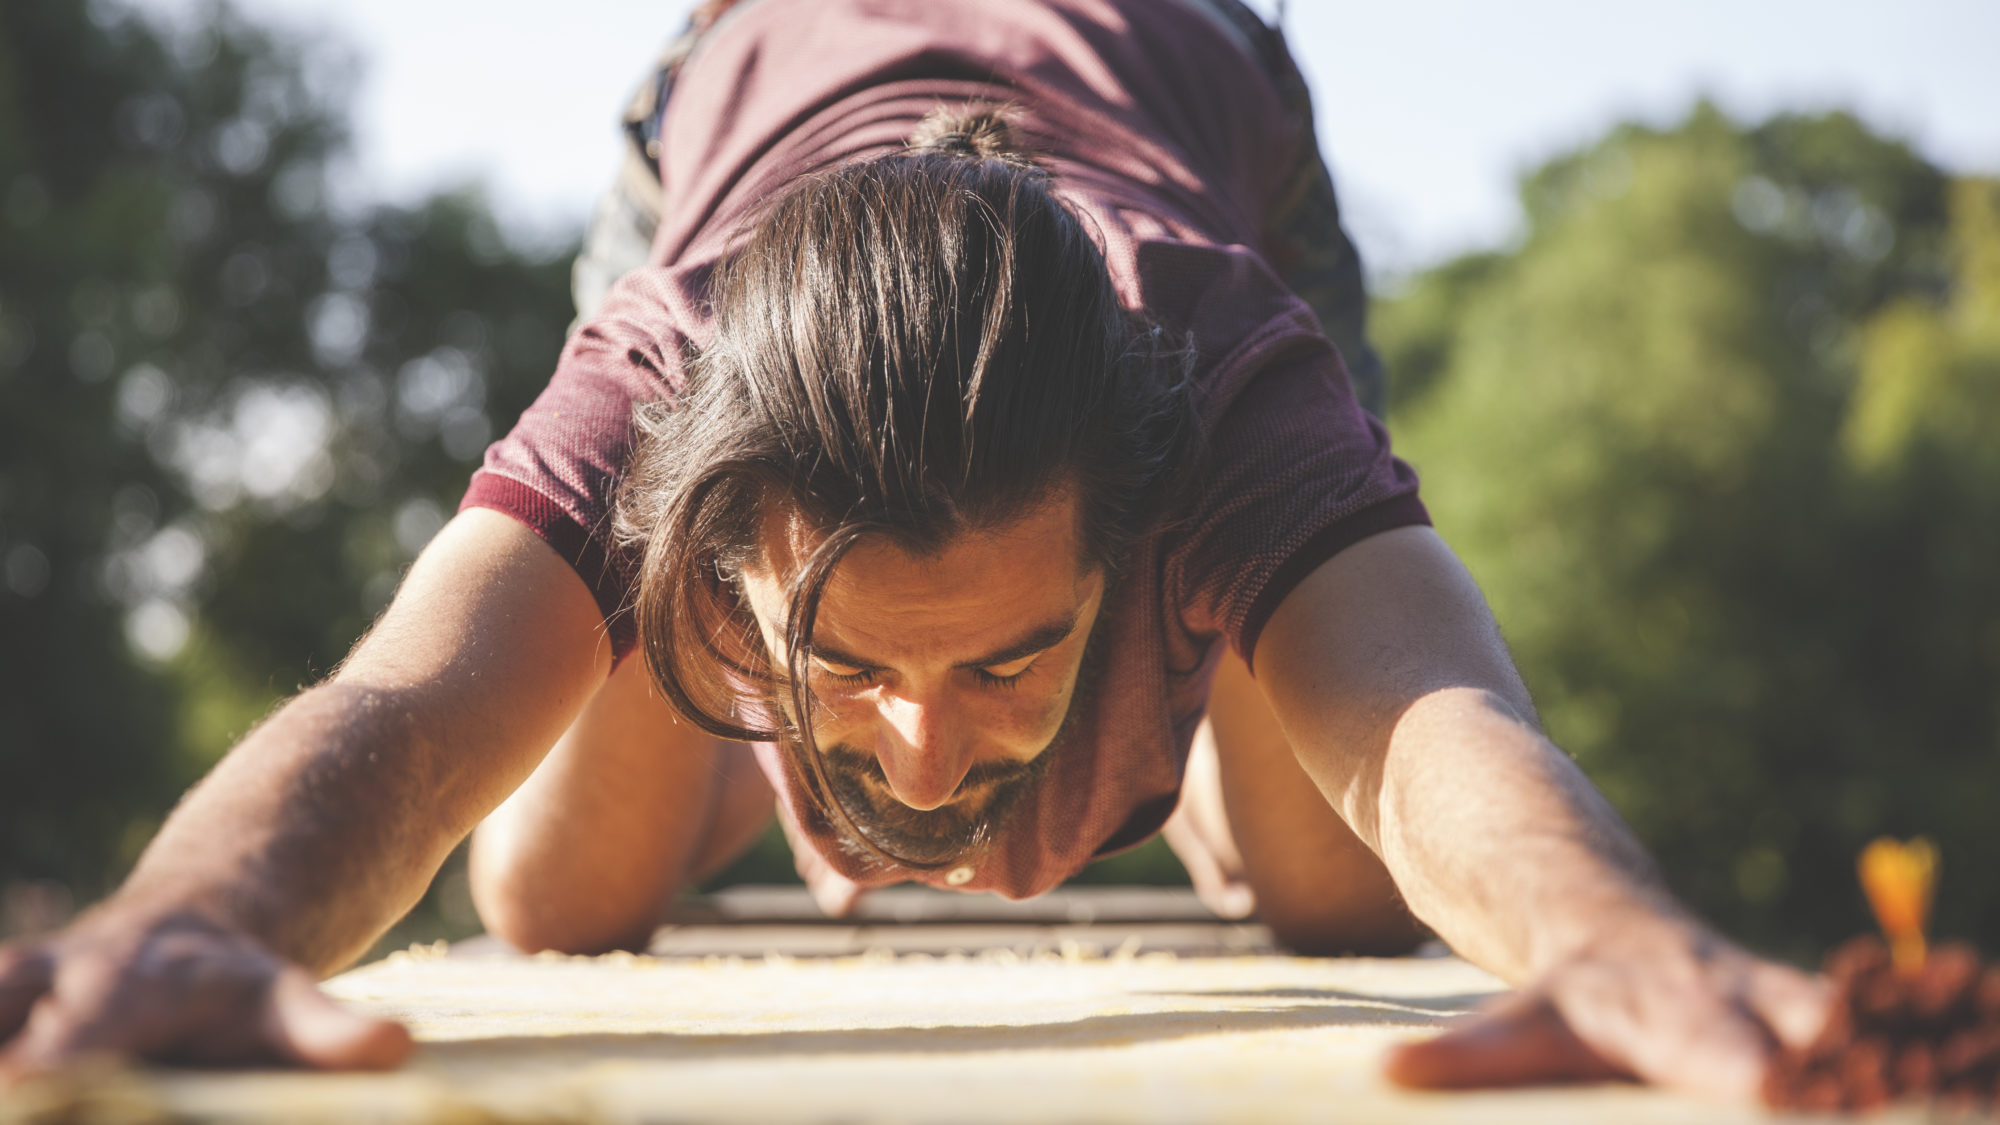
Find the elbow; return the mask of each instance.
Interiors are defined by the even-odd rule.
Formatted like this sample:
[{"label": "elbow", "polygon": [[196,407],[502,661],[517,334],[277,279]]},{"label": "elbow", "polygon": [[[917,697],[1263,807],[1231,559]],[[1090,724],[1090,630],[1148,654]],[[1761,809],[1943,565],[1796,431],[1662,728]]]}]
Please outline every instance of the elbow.
[{"label": "elbow", "polygon": [[572,880],[557,879],[527,857],[511,853],[475,835],[469,874],[473,902],[485,931],[523,953],[554,952],[570,955],[595,955],[621,950],[643,952],[659,920],[652,911],[641,914],[611,908],[615,905]]}]

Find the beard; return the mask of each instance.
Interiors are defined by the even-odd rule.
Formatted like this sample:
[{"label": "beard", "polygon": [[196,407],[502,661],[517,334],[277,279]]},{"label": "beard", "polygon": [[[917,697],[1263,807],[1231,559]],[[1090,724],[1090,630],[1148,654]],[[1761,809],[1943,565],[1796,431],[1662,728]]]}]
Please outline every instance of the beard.
[{"label": "beard", "polygon": [[[845,853],[872,866],[884,864],[883,854],[926,868],[955,865],[973,860],[994,845],[1011,812],[1044,781],[1051,765],[1068,741],[1078,718],[1094,701],[1102,665],[1102,617],[1087,642],[1069,704],[1054,736],[1032,759],[974,763],[951,800],[934,810],[917,810],[897,800],[875,755],[845,742],[822,748],[822,764],[835,801],[865,839],[856,839],[840,818],[810,799],[801,811],[814,827],[832,836]],[[805,793],[813,792],[806,747],[796,726],[787,720],[780,744],[794,783]],[[792,711],[789,702],[773,697],[772,706],[789,721]]]},{"label": "beard", "polygon": [[[975,763],[949,802],[935,809],[919,811],[896,798],[875,755],[841,742],[823,751],[824,768],[834,796],[855,827],[875,848],[904,861],[927,866],[952,864],[978,855],[991,845],[1010,812],[1044,777],[1062,733],[1032,759]],[[874,855],[860,841],[841,839],[849,851]],[[835,820],[836,835],[845,836]]]}]

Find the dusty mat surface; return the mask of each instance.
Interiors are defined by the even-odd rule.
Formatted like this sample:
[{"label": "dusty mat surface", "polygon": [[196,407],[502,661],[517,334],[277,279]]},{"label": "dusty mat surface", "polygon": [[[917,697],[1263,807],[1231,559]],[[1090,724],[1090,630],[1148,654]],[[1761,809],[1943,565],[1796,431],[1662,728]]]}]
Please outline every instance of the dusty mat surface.
[{"label": "dusty mat surface", "polygon": [[1154,953],[1133,942],[1107,950],[1072,942],[1025,955],[1004,946],[969,954],[898,953],[885,949],[850,957],[448,957],[442,948],[395,955],[330,981],[330,991],[360,1007],[409,1021],[424,1044],[415,1063],[400,1073],[363,1077],[146,1071],[120,1090],[118,1101],[136,1114],[119,1119],[321,1122],[1034,1122],[1725,1122],[1767,1119],[1624,1086],[1472,1095],[1411,1095],[1385,1086],[1376,1070],[1385,1045],[1428,1032],[1498,991],[1493,978],[1452,957],[1375,960]]}]

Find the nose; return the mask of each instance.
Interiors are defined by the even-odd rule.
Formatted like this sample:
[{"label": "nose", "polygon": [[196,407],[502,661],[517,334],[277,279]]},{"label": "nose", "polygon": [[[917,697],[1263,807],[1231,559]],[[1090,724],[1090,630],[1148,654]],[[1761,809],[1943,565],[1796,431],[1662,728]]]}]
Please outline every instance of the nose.
[{"label": "nose", "polygon": [[973,764],[972,743],[952,709],[938,696],[884,695],[879,702],[875,753],[888,783],[899,802],[924,812],[942,806],[953,796]]}]

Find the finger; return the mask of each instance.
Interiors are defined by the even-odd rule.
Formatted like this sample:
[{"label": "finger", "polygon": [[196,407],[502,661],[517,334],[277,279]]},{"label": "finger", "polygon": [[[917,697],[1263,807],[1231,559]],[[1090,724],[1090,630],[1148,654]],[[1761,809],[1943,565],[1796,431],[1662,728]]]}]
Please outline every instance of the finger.
[{"label": "finger", "polygon": [[828,918],[842,918],[851,914],[865,890],[860,885],[828,868],[820,872],[818,878],[808,881],[808,890],[817,905]]},{"label": "finger", "polygon": [[[45,974],[42,992],[27,1000],[19,1013],[10,1020],[10,1025],[5,1036],[0,1036],[0,1094],[10,1087],[37,1074],[42,1070],[31,1054],[28,1030],[31,1015],[46,989],[47,982]],[[7,965],[9,977],[18,980],[23,971],[17,961]]]},{"label": "finger", "polygon": [[1249,918],[1256,910],[1256,900],[1253,888],[1247,882],[1229,881],[1217,886],[1211,886],[1206,893],[1198,893],[1198,898],[1214,913],[1220,918],[1234,920]]},{"label": "finger", "polygon": [[1630,1077],[1587,1046],[1570,1029],[1547,998],[1533,995],[1518,997],[1456,1029],[1429,1040],[1402,1045],[1392,1050],[1384,1062],[1385,1077],[1400,1086],[1427,1089],[1467,1089],[1551,1083],[1596,1082]]},{"label": "finger", "polygon": [[40,971],[29,970],[30,977],[40,977],[40,993],[31,999],[18,1031],[0,1057],[0,1065],[17,1075],[42,1073],[98,1056],[116,1059],[130,1052],[130,1014],[114,1002],[117,973],[100,959],[67,957],[59,968],[52,951],[40,958]]},{"label": "finger", "polygon": [[92,1059],[117,1060],[126,1054],[117,1049],[89,1023],[73,1017],[50,991],[34,1002],[20,1031],[0,1054],[0,1081],[13,1081],[44,1074]]},{"label": "finger", "polygon": [[1199,901],[1219,917],[1233,920],[1249,917],[1256,909],[1255,893],[1246,881],[1227,872],[1192,827],[1176,815],[1162,831],[1188,874]]},{"label": "finger", "polygon": [[280,973],[270,990],[263,1019],[265,1042],[282,1060],[319,1069],[342,1070],[387,1070],[402,1065],[415,1047],[410,1032],[401,1023],[367,1016],[340,1005],[322,992],[311,976],[302,969],[289,968]]},{"label": "finger", "polygon": [[33,949],[12,948],[0,950],[0,1047],[4,1045],[22,1030],[35,1004],[48,990],[52,978],[51,960],[45,952]]},{"label": "finger", "polygon": [[1762,964],[1752,971],[1745,1002],[1783,1045],[1798,1049],[1809,1047],[1825,1027],[1833,1002],[1833,988],[1825,978],[1778,965]]},{"label": "finger", "polygon": [[1254,891],[1247,882],[1229,877],[1211,860],[1205,858],[1191,863],[1183,860],[1198,900],[1218,917],[1233,920],[1247,918],[1255,911],[1256,903]]}]

